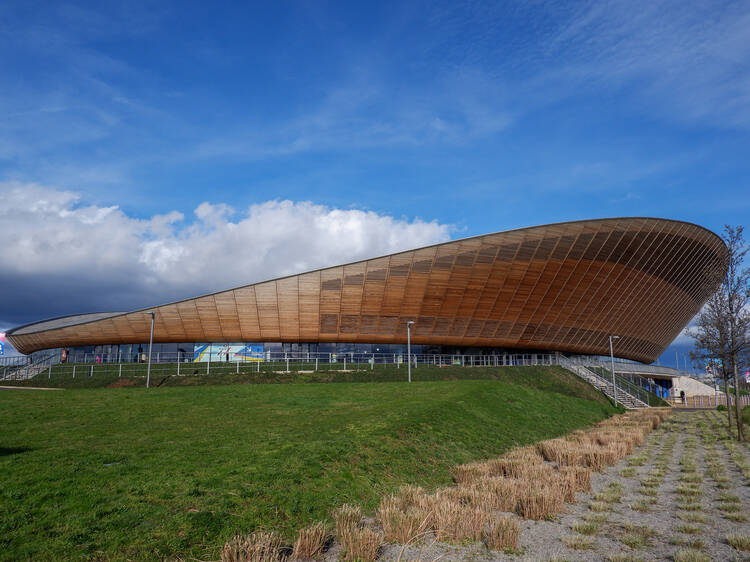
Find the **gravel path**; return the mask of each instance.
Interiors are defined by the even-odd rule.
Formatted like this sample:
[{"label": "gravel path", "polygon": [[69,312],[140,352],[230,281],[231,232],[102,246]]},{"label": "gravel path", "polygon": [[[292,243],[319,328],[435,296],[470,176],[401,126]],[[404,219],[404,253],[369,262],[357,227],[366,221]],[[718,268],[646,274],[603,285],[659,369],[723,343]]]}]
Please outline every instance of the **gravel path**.
[{"label": "gravel path", "polygon": [[643,560],[712,561],[750,560],[750,552],[735,549],[727,543],[727,535],[743,535],[750,541],[750,481],[743,476],[736,464],[750,461],[747,447],[727,445],[722,438],[726,436],[725,418],[717,411],[675,412],[629,457],[601,473],[592,473],[592,492],[577,494],[576,504],[568,505],[567,512],[550,521],[521,521],[521,542],[519,552],[507,553],[487,550],[482,544],[450,545],[429,540],[422,546],[385,545],[381,555],[381,560],[461,560],[494,561],[599,560],[628,561]]}]

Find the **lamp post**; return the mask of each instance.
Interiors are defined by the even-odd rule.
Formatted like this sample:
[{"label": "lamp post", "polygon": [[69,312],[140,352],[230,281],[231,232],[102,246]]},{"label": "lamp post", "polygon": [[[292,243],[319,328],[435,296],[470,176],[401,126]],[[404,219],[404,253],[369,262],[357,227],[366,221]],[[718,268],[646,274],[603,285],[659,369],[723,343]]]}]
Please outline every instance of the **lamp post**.
[{"label": "lamp post", "polygon": [[151,365],[152,349],[154,329],[154,325],[155,313],[152,311],[150,312],[151,320],[150,337],[148,353],[147,378],[146,384],[146,388],[150,388],[150,375]]},{"label": "lamp post", "polygon": [[611,359],[611,370],[613,389],[613,394],[616,407],[617,405],[617,395],[615,375],[614,365],[613,346],[613,340],[620,338],[616,335],[610,335],[609,338],[610,353]]},{"label": "lamp post", "polygon": [[412,321],[407,321],[407,348],[408,370],[408,382],[411,383],[411,358],[410,337],[410,332],[411,326],[416,322]]}]

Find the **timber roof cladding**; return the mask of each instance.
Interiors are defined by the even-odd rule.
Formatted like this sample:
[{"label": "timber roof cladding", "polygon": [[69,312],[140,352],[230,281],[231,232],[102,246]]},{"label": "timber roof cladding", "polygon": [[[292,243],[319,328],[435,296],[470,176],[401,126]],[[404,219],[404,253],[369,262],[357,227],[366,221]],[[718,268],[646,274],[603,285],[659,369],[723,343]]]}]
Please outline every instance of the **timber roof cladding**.
[{"label": "timber roof cladding", "polygon": [[8,339],[21,352],[55,347],[148,341],[151,309],[156,313],[154,342],[338,342],[401,343],[406,341],[406,322],[414,320],[413,343],[554,350],[590,354],[609,354],[608,335],[619,334],[616,355],[645,362],[653,362],[695,315],[716,287],[726,268],[726,247],[717,235],[694,224],[663,219],[643,218],[614,218],[562,223],[489,234],[259,283],[139,311],[53,328],[42,322],[8,331]]}]

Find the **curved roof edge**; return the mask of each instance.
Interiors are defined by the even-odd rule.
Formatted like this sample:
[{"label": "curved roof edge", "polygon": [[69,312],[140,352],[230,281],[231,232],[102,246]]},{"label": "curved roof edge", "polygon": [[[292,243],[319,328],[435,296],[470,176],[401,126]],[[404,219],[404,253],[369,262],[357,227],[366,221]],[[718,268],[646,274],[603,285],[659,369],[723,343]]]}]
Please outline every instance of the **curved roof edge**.
[{"label": "curved roof edge", "polygon": [[[303,271],[278,277],[272,277],[249,283],[187,298],[124,312],[76,314],[58,317],[30,323],[6,331],[6,335],[20,335],[41,333],[63,327],[83,325],[106,318],[112,318],[140,312],[148,313],[153,308],[182,303],[217,294],[267,282],[286,279],[324,270],[356,264],[366,261],[404,254],[410,252],[473,240],[485,237],[540,228],[576,224],[586,224],[611,221],[630,220],[649,220],[667,223],[683,224],[703,231],[711,235],[726,249],[726,245],[721,237],[710,229],[688,221],[656,217],[634,216],[624,217],[607,217],[592,219],[583,219],[541,224],[487,233],[460,238],[386,254],[358,259],[354,261]],[[77,322],[56,326],[45,326],[45,324],[68,318],[93,316],[102,315],[96,318],[90,318]],[[33,326],[37,326],[41,328],[36,330],[25,330]]]}]

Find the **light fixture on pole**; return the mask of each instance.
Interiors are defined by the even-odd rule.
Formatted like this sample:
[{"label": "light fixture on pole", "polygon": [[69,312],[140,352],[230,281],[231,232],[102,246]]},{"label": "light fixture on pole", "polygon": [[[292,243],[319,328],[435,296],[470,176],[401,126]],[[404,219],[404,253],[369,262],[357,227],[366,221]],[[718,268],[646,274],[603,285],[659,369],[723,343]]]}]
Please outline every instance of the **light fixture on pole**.
[{"label": "light fixture on pole", "polygon": [[155,313],[152,311],[150,312],[151,320],[150,337],[148,353],[147,378],[146,384],[146,388],[150,388],[150,375],[151,367],[152,347],[153,341],[154,327]]},{"label": "light fixture on pole", "polygon": [[619,339],[619,336],[615,335],[610,335],[609,338],[610,353],[611,359],[611,371],[613,388],[613,392],[615,407],[617,406],[617,392],[616,385],[614,364],[613,345],[613,340]]},{"label": "light fixture on pole", "polygon": [[407,348],[408,370],[408,382],[411,383],[411,357],[410,336],[410,332],[411,326],[416,322],[412,321],[407,321]]}]

